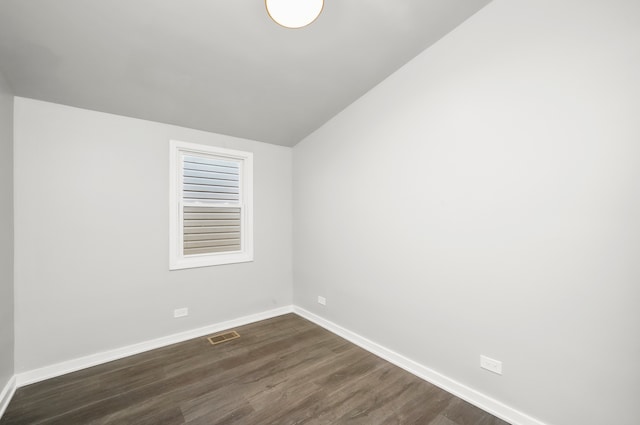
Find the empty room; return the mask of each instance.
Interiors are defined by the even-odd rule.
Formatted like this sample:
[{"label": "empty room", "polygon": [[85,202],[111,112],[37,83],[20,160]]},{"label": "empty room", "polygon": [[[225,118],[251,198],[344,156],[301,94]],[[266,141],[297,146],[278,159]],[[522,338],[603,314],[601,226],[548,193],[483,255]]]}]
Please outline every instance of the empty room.
[{"label": "empty room", "polygon": [[423,425],[640,425],[640,0],[0,0],[0,425],[418,424]]}]

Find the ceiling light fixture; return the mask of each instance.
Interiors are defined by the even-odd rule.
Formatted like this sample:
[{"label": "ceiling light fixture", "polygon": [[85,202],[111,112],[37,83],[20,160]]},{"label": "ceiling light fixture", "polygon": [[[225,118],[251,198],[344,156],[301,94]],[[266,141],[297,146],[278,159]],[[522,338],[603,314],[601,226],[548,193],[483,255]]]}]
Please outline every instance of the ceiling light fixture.
[{"label": "ceiling light fixture", "polygon": [[272,20],[283,27],[294,29],[304,27],[314,22],[322,12],[324,5],[324,0],[265,0],[265,5],[268,13]]}]

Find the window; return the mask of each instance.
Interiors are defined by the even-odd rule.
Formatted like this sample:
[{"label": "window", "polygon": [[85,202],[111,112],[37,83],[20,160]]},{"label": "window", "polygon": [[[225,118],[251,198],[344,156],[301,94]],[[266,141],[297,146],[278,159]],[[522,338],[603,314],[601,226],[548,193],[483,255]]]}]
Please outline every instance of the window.
[{"label": "window", "polygon": [[170,270],[253,261],[252,175],[253,155],[249,153],[171,140],[170,147]]}]

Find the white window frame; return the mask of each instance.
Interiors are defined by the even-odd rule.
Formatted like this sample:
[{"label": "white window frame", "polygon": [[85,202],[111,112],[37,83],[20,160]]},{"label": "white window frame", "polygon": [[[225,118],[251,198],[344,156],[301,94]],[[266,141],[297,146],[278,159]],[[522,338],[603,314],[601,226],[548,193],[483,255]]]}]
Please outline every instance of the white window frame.
[{"label": "white window frame", "polygon": [[[170,140],[170,261],[169,270],[175,270],[247,262],[253,261],[253,153],[173,140]],[[182,157],[189,154],[211,156],[222,159],[238,161],[240,165],[240,196],[241,218],[241,251],[186,255],[183,254],[183,242],[184,238],[183,227],[183,176]],[[236,203],[228,206],[238,206]]]}]

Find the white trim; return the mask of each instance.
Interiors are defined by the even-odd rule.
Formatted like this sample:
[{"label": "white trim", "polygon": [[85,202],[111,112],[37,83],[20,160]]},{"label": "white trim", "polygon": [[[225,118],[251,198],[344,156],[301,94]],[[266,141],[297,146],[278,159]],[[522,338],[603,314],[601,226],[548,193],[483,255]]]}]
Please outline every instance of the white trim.
[{"label": "white trim", "polygon": [[514,425],[548,425],[543,422],[446,376],[408,358],[385,347],[302,308],[294,305],[293,312],[374,354],[424,380],[429,382],[493,415]]},{"label": "white trim", "polygon": [[[169,204],[170,208],[169,239],[169,270],[175,270],[246,262],[250,262],[254,260],[253,243],[253,153],[179,141],[170,139],[169,172]],[[182,181],[183,176],[181,162],[181,158],[184,154],[213,156],[238,161],[240,165],[240,204],[235,206],[241,207],[241,250],[237,252],[225,252],[197,255],[184,256],[182,250],[183,244],[182,221]]]},{"label": "white trim", "polygon": [[120,348],[75,359],[17,374],[11,378],[0,394],[0,418],[4,412],[17,388],[33,383],[108,362],[205,335],[275,317],[292,312],[324,328],[422,379],[431,383],[493,415],[514,425],[547,425],[547,424],[425,366],[317,315],[297,306],[290,305],[279,308],[203,327]]},{"label": "white trim", "polygon": [[15,384],[20,387],[83,369],[144,352],[224,330],[287,314],[293,312],[293,305],[283,307],[242,317],[219,323],[155,339],[71,360],[16,374],[15,379]]},{"label": "white trim", "polygon": [[4,387],[0,393],[0,417],[1,419],[6,410],[12,398],[15,393],[16,387],[16,377],[14,374],[9,380]]}]

